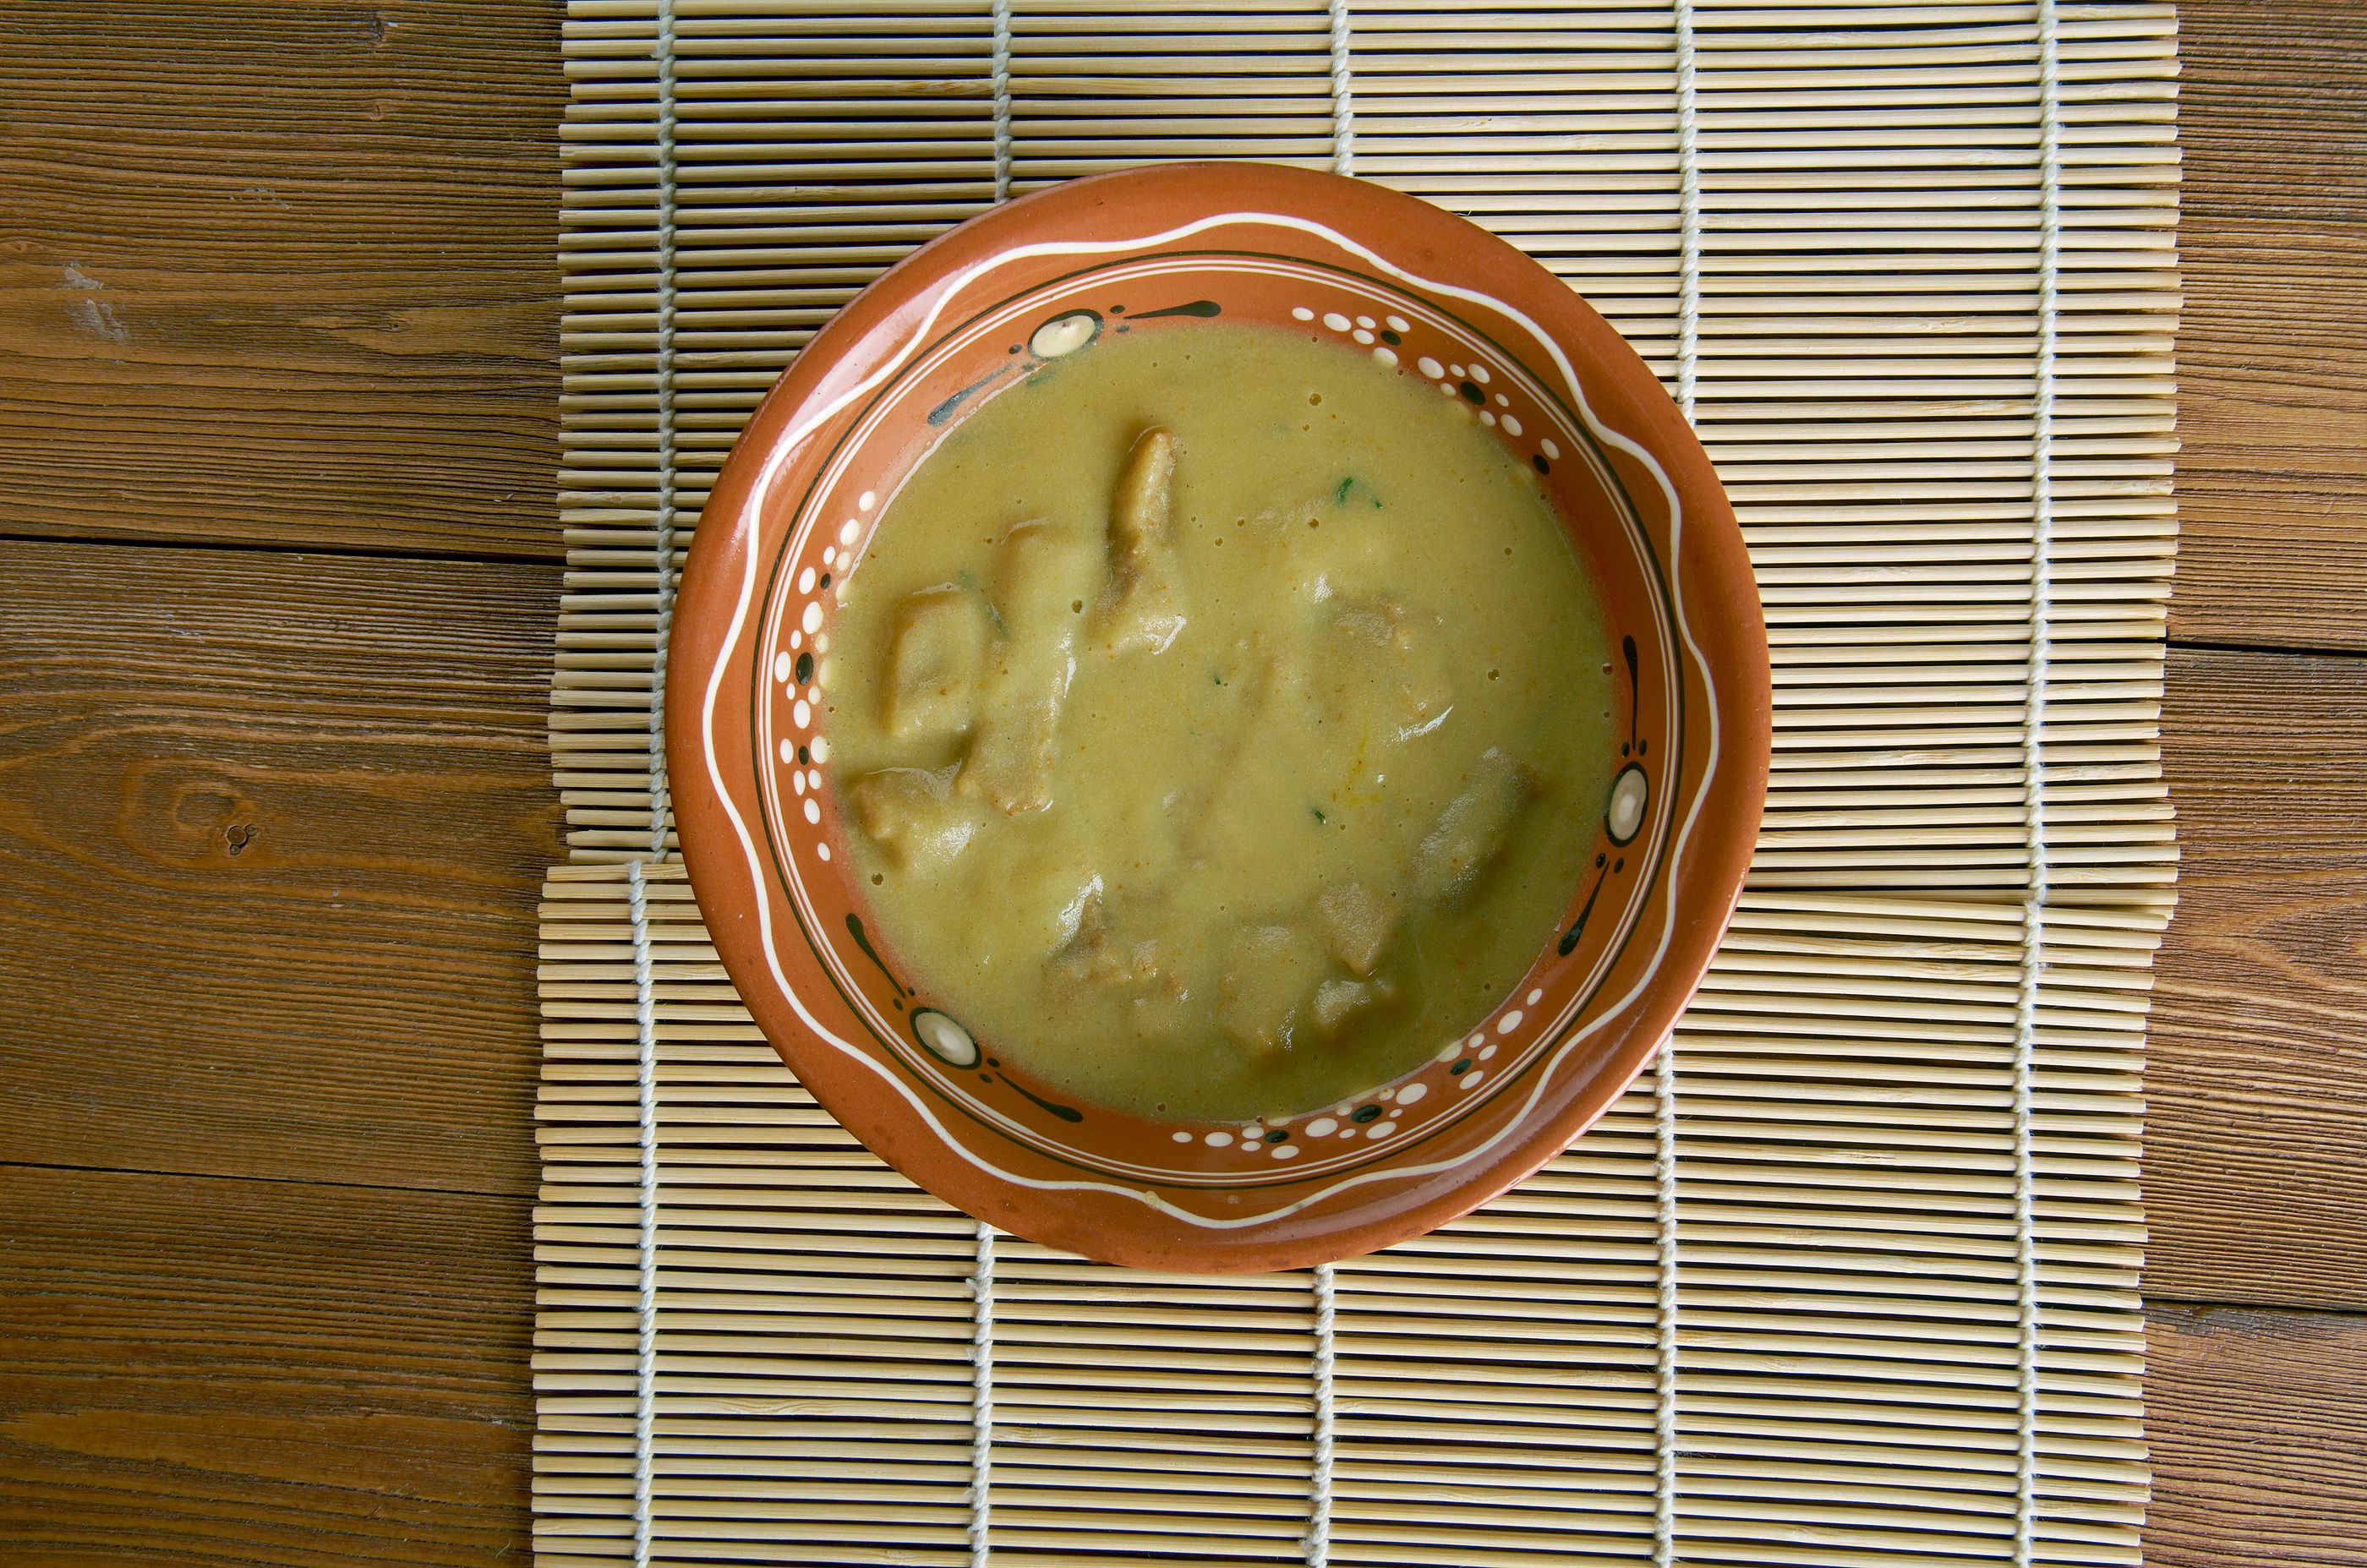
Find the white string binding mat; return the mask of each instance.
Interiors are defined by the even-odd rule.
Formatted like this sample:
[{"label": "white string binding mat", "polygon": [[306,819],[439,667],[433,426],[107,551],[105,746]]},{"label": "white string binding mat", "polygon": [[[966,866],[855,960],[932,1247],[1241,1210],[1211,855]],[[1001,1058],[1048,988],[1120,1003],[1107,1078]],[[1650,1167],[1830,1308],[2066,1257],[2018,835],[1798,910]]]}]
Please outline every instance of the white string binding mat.
[{"label": "white string binding mat", "polygon": [[[1307,1528],[1301,1548],[1307,1568],[1328,1568],[1331,1556],[1336,1443],[1335,1377],[1337,1355],[1336,1280],[1334,1267],[1326,1263],[1309,1271],[1312,1311],[1310,1468]],[[1331,108],[1332,172],[1352,176],[1354,173],[1354,111],[1351,0],[1328,0],[1329,96]]]},{"label": "white string binding mat", "polygon": [[[972,1306],[973,1399],[968,1534],[973,1568],[986,1568],[991,1558],[992,1461],[994,1424],[994,1269],[996,1232],[980,1221],[975,1226],[975,1266],[969,1280]],[[1013,166],[1011,64],[1012,40],[1012,0],[992,0],[991,62],[990,83],[992,98],[993,200],[999,203],[1010,198]]]},{"label": "white string binding mat", "polygon": [[[670,807],[665,778],[665,648],[674,612],[674,4],[658,0],[658,28],[652,52],[658,67],[658,323],[655,379],[658,386],[658,503],[651,567],[656,579],[656,614],[649,654],[649,860],[664,860]],[[632,1560],[636,1568],[649,1564],[656,1494],[656,1427],[658,1423],[658,997],[649,953],[649,908],[642,860],[632,860],[632,987],[640,1057],[640,1118],[641,1122],[641,1207],[640,1222],[640,1293],[634,1305],[634,1382],[632,1386]]]},{"label": "white string binding mat", "polygon": [[[658,316],[655,346],[657,453],[653,556],[655,607],[651,637],[648,747],[650,808],[648,859],[661,862],[666,852],[670,811],[664,749],[663,684],[675,578],[674,510],[674,105],[675,52],[672,0],[659,0],[653,50],[656,75]],[[655,1382],[658,1298],[656,1248],[659,1184],[656,1010],[642,860],[629,863],[638,1059],[640,1167],[634,1394],[633,1562],[640,1568],[650,1563],[653,1533]]]},{"label": "white string binding mat", "polygon": [[1011,196],[1013,147],[1011,72],[1012,29],[1012,0],[992,0],[992,61],[990,83],[993,107],[993,152],[994,173],[993,199],[999,203]]},{"label": "white string binding mat", "polygon": [[994,1268],[996,1232],[982,1221],[975,1225],[975,1266],[971,1276],[973,1383],[971,1469],[968,1530],[971,1563],[982,1568],[991,1561],[992,1456],[995,1418],[994,1392]]},{"label": "white string binding mat", "polygon": [[2045,750],[2052,636],[2053,456],[2060,278],[2061,183],[2060,38],[2056,0],[2036,0],[2040,80],[2039,167],[2040,204],[2037,332],[2033,443],[2033,546],[2031,554],[2029,647],[2023,761],[2029,883],[2024,902],[2023,958],[2016,1008],[2014,1064],[2015,1224],[2019,1333],[2016,1395],[2018,1414],[2013,1561],[2021,1568],[2033,1562],[2037,1515],[2038,1363],[2043,1306],[2039,1288],[2035,1208],[2033,1077],[2049,891]]},{"label": "white string binding mat", "polygon": [[[1680,1214],[1677,1130],[1680,1044],[1673,1031],[1660,1044],[1654,1068],[1655,1174],[1657,1256],[1655,1370],[1655,1472],[1652,1556],[1657,1568],[1668,1568],[1676,1559],[1679,1477],[1677,1461],[1679,1435]],[[1701,194],[1697,90],[1698,65],[1692,0],[1673,0],[1677,148],[1680,186],[1679,326],[1676,397],[1681,410],[1691,421],[1696,409],[1701,310]]]},{"label": "white string binding mat", "polygon": [[1355,172],[1355,108],[1353,97],[1352,0],[1328,0],[1329,30],[1330,99],[1331,109],[1332,172],[1352,177]]},{"label": "white string binding mat", "polygon": [[635,1014],[639,1048],[637,1061],[640,1165],[633,1393],[632,1552],[637,1568],[650,1562],[652,1533],[657,1291],[656,1238],[660,1166],[657,1143],[658,1092],[655,1067],[657,1046],[654,990],[643,864],[637,860],[628,863]]},{"label": "white string binding mat", "polygon": [[1336,1277],[1334,1265],[1324,1264],[1308,1271],[1312,1302],[1312,1352],[1310,1371],[1312,1420],[1308,1525],[1302,1547],[1307,1568],[1328,1568],[1331,1559],[1331,1537],[1337,1418],[1335,1400],[1336,1336]]},{"label": "white string binding mat", "polygon": [[[569,552],[550,726],[570,858],[549,874],[541,918],[534,1530],[538,1568],[776,1562],[1009,1568],[1170,1562],[1527,1568],[1544,1557],[1605,1563],[2136,1564],[2146,1494],[2137,1205],[2145,984],[2175,874],[2156,742],[2163,597],[2174,548],[2175,19],[2168,6],[1976,2],[1933,16],[1849,6],[1434,9],[1416,0],[1284,0],[1255,9],[993,0],[927,11],[878,0],[807,27],[765,0],[572,0],[564,31],[561,517]],[[1118,1272],[983,1229],[878,1163],[805,1094],[737,1005],[670,845],[660,684],[675,550],[746,414],[810,335],[874,273],[991,202],[1082,174],[1176,157],[1255,157],[1346,169],[1474,216],[1569,281],[1652,363],[1703,434],[1751,545],[1775,660],[1776,761],[1754,871],[1720,955],[1655,1072],[1534,1179],[1441,1233],[1318,1274],[1205,1279]]]},{"label": "white string binding mat", "polygon": [[648,743],[650,791],[649,856],[663,858],[670,830],[670,803],[664,748],[664,679],[675,584],[674,404],[675,219],[674,119],[675,59],[673,0],[659,0],[654,51],[657,75],[656,131],[657,213],[655,225],[657,310],[654,364],[657,438],[654,542],[652,549],[656,608],[651,637]]}]

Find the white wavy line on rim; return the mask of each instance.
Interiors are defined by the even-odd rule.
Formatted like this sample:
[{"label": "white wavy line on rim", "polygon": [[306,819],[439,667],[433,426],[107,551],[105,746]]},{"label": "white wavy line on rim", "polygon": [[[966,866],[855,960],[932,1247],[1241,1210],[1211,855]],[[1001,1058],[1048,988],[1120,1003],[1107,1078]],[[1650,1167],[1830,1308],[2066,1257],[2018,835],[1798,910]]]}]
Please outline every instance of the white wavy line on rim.
[{"label": "white wavy line on rim", "polygon": [[[755,598],[758,553],[753,529],[739,539],[745,558],[730,628],[708,679],[700,711],[702,751],[709,781],[742,847],[755,900],[766,966],[778,993],[815,1037],[876,1074],[953,1151],[986,1175],[1035,1190],[1102,1192],[1138,1201],[1184,1224],[1216,1231],[1271,1224],[1356,1187],[1443,1173],[1482,1157],[1521,1128],[1580,1043],[1631,1008],[1657,976],[1674,934],[1675,898],[1664,899],[1663,925],[1651,961],[1628,992],[1597,1019],[1569,1036],[1539,1075],[1527,1100],[1489,1138],[1449,1160],[1361,1172],[1277,1208],[1229,1217],[1207,1217],[1170,1203],[1157,1193],[1095,1181],[1049,1180],[1019,1175],[988,1160],[957,1138],[923,1100],[873,1055],[825,1029],[798,998],[780,966],[758,848],[735,804],[717,757],[715,715],[720,690]],[[789,431],[771,453],[752,489],[746,513],[758,513],[789,456],[830,419],[887,379],[931,333],[951,299],[993,269],[1027,257],[1116,254],[1186,239],[1217,227],[1260,224],[1317,236],[1411,286],[1493,310],[1517,323],[1550,355],[1581,416],[1597,438],[1630,454],[1652,474],[1670,510],[1670,584],[1678,627],[1701,675],[1707,699],[1707,763],[1670,854],[1669,876],[1672,889],[1716,773],[1720,749],[1715,681],[1683,610],[1682,558],[1682,513],[1674,486],[1649,451],[1601,422],[1561,347],[1524,313],[1489,296],[1411,273],[1334,231],[1308,220],[1252,211],[1215,214],[1158,233],[1118,241],[1038,244],[1014,247],[967,269],[941,288],[910,337],[879,367]]]},{"label": "white wavy line on rim", "polygon": [[[1291,1172],[1217,1172],[1195,1179],[1107,1156],[1096,1156],[1099,1173],[1120,1180],[1136,1175],[1182,1187],[1281,1186],[1370,1161],[1372,1154],[1354,1146]],[[1177,270],[1186,261],[1194,268],[1247,271],[1339,288],[1342,279],[1311,265],[1288,262],[1256,263],[1220,254],[1195,254],[1113,265],[1091,276],[1093,285],[1144,280]],[[1549,1050],[1610,969],[1634,929],[1639,910],[1626,908],[1594,965],[1504,1068],[1506,1083]],[[997,335],[1003,326],[1051,306],[1034,290],[993,309],[916,361],[908,351],[891,359],[898,374],[921,374],[956,355],[963,343]],[[817,954],[873,1032],[895,1041],[889,1048],[909,1064],[924,1061],[904,1047],[899,1028],[866,998],[836,947],[821,942]],[[1618,491],[1617,478],[1525,365],[1508,355],[1507,373],[1535,385],[1546,416],[1576,444],[1583,444],[1585,464],[1609,491]],[[865,440],[893,414],[891,405],[877,405],[852,430],[810,488],[818,495],[840,484]],[[1472,349],[1498,353],[1474,329],[1408,292],[1387,301]],[[972,1101],[976,1118],[1010,1139],[1055,1158],[1067,1157],[1065,1147],[1001,1111]],[[1672,693],[1680,683],[1667,605],[1657,592],[1650,600],[1659,671]],[[776,792],[761,791],[757,806],[772,840],[795,862],[793,825],[787,819],[787,802]],[[1452,1100],[1422,1124],[1426,1133],[1440,1133],[1481,1113],[1500,1097],[1491,1093]],[[773,647],[798,598],[795,594],[775,593],[760,615],[759,647]],[[1648,578],[1653,574],[1653,554],[1639,518],[1623,506],[1621,525]],[[1674,805],[1655,793],[1648,850],[1657,855],[1668,838]],[[810,931],[822,924],[798,874],[785,879],[791,904]],[[770,704],[759,704],[757,755],[770,757],[776,736]],[[795,555],[800,539],[827,520],[816,506],[786,543],[787,554]],[[1387,296],[1353,288],[1351,292],[1379,303]],[[873,514],[883,517],[895,502],[892,491]]]}]

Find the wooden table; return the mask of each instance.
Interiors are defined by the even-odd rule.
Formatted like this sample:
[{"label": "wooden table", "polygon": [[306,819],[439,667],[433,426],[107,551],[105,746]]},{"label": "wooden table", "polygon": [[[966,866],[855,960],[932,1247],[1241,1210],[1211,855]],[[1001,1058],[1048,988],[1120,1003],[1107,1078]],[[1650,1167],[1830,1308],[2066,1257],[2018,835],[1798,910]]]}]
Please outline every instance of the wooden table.
[{"label": "wooden table", "polygon": [[[554,514],[558,20],[550,0],[287,0],[214,6],[0,2],[0,1561],[488,1563],[527,1551],[534,902],[539,871],[561,852],[542,732],[561,556]],[[2183,522],[2165,728],[2184,852],[2181,910],[2157,971],[2149,1166],[2156,1563],[2367,1564],[2367,15],[2351,0],[2187,6]]]}]

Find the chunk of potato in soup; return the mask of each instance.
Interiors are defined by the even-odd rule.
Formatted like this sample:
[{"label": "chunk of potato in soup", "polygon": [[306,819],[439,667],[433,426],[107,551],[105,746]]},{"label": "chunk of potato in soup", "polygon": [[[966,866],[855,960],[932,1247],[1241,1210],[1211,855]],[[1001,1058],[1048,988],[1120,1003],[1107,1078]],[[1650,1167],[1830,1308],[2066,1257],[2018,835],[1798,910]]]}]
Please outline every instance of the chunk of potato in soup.
[{"label": "chunk of potato in soup", "polygon": [[927,456],[892,500],[844,592],[824,706],[856,867],[880,938],[931,1003],[958,1017],[1011,1064],[1082,1100],[1152,1114],[1221,1122],[1296,1113],[1349,1099],[1412,1069],[1489,1014],[1548,945],[1593,841],[1611,769],[1611,671],[1591,585],[1535,479],[1459,400],[1341,347],[1276,331],[1196,324],[1104,338],[991,398]]}]

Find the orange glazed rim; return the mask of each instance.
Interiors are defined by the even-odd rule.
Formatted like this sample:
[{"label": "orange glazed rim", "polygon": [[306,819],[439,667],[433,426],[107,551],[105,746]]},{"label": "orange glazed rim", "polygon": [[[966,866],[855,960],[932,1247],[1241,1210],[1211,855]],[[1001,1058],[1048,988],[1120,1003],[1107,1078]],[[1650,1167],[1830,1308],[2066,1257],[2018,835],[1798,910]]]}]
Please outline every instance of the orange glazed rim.
[{"label": "orange glazed rim", "polygon": [[[1649,1062],[1710,962],[1749,867],[1765,794],[1770,742],[1769,650],[1754,578],[1731,508],[1693,433],[1635,351],[1566,285],[1507,243],[1443,209],[1363,181],[1271,165],[1208,163],[1160,165],[1071,182],[989,210],[914,253],[847,304],[798,356],[751,418],[709,494],[676,598],[664,678],[667,773],[682,851],[717,951],[758,1025],[821,1104],[881,1158],[958,1208],[1018,1235],[1108,1261],[1169,1269],[1233,1271],[1302,1267],[1370,1250],[1441,1225],[1532,1174],[1591,1123]],[[1496,1011],[1414,1071],[1342,1105],[1244,1124],[1148,1117],[1078,1103],[1011,1065],[922,987],[876,930],[849,863],[821,704],[837,592],[898,485],[961,417],[1031,370],[1124,332],[1187,332],[1214,318],[1330,339],[1463,399],[1539,477],[1595,576],[1628,707],[1625,739],[1590,859],[1574,865],[1563,926]]]}]

